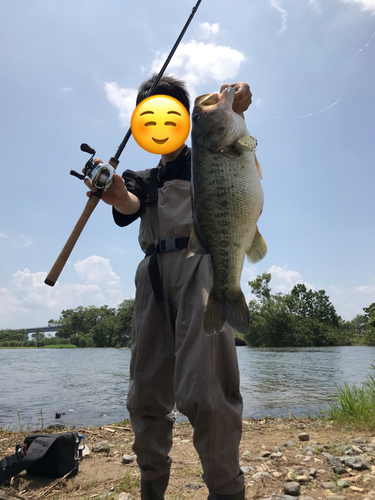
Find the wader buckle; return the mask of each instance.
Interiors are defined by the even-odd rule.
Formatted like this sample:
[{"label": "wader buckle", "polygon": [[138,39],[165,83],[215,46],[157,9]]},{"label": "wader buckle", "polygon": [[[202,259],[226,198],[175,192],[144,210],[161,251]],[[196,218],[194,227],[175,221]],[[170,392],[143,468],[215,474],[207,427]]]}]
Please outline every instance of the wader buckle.
[{"label": "wader buckle", "polygon": [[176,242],[176,238],[168,238],[166,239],[160,240],[158,244],[158,251],[161,252],[166,252],[177,249]]}]

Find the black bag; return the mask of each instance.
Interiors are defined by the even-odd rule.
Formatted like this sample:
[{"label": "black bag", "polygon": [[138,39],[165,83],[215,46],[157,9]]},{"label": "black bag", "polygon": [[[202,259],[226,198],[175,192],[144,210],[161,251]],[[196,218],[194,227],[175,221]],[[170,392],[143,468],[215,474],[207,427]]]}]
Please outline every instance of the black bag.
[{"label": "black bag", "polygon": [[33,434],[26,436],[23,444],[16,446],[16,454],[7,457],[0,461],[0,485],[8,484],[11,478],[25,469],[29,474],[34,475],[55,478],[62,477],[70,472],[78,473],[78,460],[79,456],[78,449],[80,440],[84,438],[75,431],[68,432],[51,434]]}]

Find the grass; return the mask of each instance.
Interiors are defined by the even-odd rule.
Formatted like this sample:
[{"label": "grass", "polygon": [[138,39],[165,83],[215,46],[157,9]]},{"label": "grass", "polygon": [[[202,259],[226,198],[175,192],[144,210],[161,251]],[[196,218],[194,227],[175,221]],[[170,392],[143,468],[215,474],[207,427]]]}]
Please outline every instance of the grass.
[{"label": "grass", "polygon": [[[375,431],[375,376],[369,375],[361,387],[353,386],[351,387],[346,384],[341,388],[336,385],[338,392],[338,396],[336,400],[330,404],[330,408],[325,414],[337,423],[355,429],[366,428],[371,431]],[[375,371],[375,365],[371,366]]]},{"label": "grass", "polygon": [[140,479],[138,476],[134,476],[132,475],[128,472],[122,479],[120,483],[115,487],[115,491],[118,492],[124,492],[131,493],[140,488]]}]

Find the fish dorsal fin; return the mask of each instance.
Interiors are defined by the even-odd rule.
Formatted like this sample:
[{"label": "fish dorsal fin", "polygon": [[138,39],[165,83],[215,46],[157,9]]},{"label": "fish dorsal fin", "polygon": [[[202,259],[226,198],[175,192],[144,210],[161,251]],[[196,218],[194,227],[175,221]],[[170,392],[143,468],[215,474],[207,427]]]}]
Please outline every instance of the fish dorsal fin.
[{"label": "fish dorsal fin", "polygon": [[197,238],[194,226],[193,226],[191,230],[189,243],[188,244],[188,249],[190,250],[191,254],[197,254],[195,253],[203,254],[207,253]]},{"label": "fish dorsal fin", "polygon": [[255,160],[255,161],[257,169],[260,179],[264,179],[263,178],[261,167],[257,158],[256,154],[254,152]]},{"label": "fish dorsal fin", "polygon": [[263,259],[267,252],[267,246],[264,240],[257,227],[256,228],[256,233],[251,246],[246,252],[247,260],[253,263],[256,263]]}]

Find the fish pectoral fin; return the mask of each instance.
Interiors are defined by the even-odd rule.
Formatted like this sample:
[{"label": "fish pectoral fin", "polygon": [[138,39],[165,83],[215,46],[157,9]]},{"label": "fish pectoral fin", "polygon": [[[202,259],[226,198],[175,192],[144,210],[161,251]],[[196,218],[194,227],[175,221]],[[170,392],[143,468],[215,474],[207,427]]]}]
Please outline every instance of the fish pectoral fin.
[{"label": "fish pectoral fin", "polygon": [[189,254],[189,257],[194,254],[198,253],[201,254],[205,254],[206,252],[197,238],[194,226],[193,226],[191,230],[189,243],[188,244],[188,249],[190,250],[191,254]]},{"label": "fish pectoral fin", "polygon": [[251,136],[245,136],[247,137],[242,137],[239,139],[233,144],[235,148],[238,152],[244,152],[255,151],[257,144],[257,139]]},{"label": "fish pectoral fin", "polygon": [[247,256],[247,260],[253,263],[257,263],[264,258],[267,252],[267,246],[264,239],[256,226],[256,233],[253,241],[251,247],[247,250],[246,254]]},{"label": "fish pectoral fin", "polygon": [[264,179],[263,178],[261,167],[257,158],[256,154],[254,152],[256,166],[260,179]]}]

